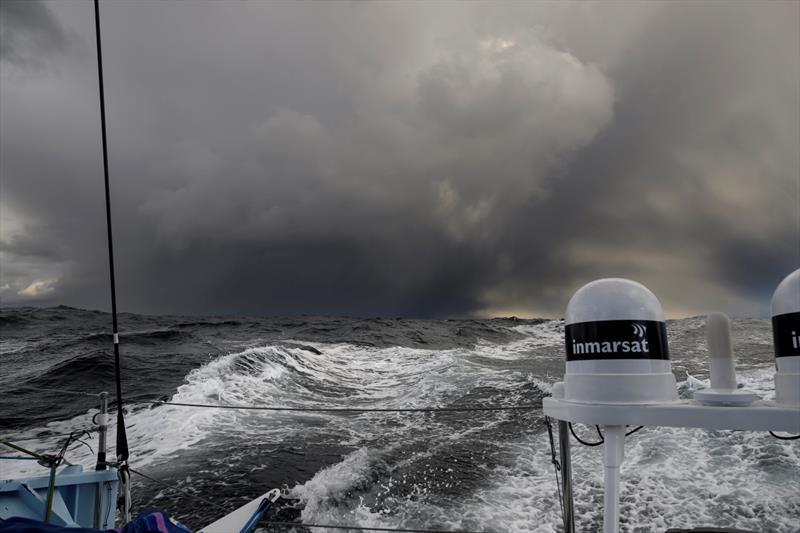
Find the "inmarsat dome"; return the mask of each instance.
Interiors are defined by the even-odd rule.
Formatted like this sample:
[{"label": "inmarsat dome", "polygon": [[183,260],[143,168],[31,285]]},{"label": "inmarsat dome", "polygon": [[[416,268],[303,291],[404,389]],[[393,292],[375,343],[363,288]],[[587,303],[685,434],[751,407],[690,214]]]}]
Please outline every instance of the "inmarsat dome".
[{"label": "inmarsat dome", "polygon": [[800,268],[798,268],[783,279],[774,292],[772,300],[772,317],[792,313],[796,313],[800,312]]},{"label": "inmarsat dome", "polygon": [[606,278],[593,281],[580,288],[572,297],[567,306],[565,317],[566,324],[606,320],[648,320],[664,322],[664,314],[660,303],[656,296],[646,287],[638,282],[621,278]]},{"label": "inmarsat dome", "polygon": [[777,370],[775,377],[776,401],[781,404],[800,405],[800,268],[788,275],[777,287],[772,298],[772,318],[773,336]]},{"label": "inmarsat dome", "polygon": [[676,399],[676,385],[671,369],[663,309],[657,297],[643,285],[634,281],[618,278],[608,278],[594,281],[580,288],[569,301],[565,315],[565,341],[566,355],[565,400],[595,403],[655,403]]}]

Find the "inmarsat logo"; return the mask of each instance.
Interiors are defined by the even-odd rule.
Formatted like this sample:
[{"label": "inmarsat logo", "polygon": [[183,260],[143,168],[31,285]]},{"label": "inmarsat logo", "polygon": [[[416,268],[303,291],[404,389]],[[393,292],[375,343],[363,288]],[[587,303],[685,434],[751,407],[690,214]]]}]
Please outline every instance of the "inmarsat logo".
[{"label": "inmarsat logo", "polygon": [[773,338],[776,357],[793,357],[800,356],[800,311],[778,315],[772,317],[773,333]]},{"label": "inmarsat logo", "polygon": [[579,342],[574,339],[572,341],[572,350],[573,354],[612,353],[649,353],[650,349],[646,335],[646,328],[642,324],[634,323],[632,325],[634,336],[639,338],[639,340],[629,341],[618,341],[618,340],[598,342]]}]

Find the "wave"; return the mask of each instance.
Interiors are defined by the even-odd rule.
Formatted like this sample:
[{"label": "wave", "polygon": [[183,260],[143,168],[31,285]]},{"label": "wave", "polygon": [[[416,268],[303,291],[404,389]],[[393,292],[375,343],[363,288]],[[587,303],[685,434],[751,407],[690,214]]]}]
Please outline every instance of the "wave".
[{"label": "wave", "polygon": [[[559,532],[560,515],[548,441],[540,410],[461,413],[305,413],[195,409],[133,401],[126,418],[133,465],[146,472],[189,485],[232,506],[242,504],[240,498],[283,483],[286,495],[296,500],[302,521],[382,527]],[[179,375],[179,382],[166,397],[176,402],[315,407],[405,407],[538,404],[563,373],[563,321],[515,322],[509,319],[488,324],[503,339],[501,343],[477,336],[475,342],[435,347],[442,329],[467,339],[485,325],[459,321],[426,329],[424,321],[406,321],[405,345],[383,346],[378,331],[397,322],[386,319],[357,326],[341,318],[314,323],[314,319],[280,319],[286,339],[247,338],[248,344],[185,369],[172,357],[146,374],[149,381],[168,369]],[[784,532],[794,531],[790,520],[800,512],[797,491],[799,451],[791,445],[758,433],[645,428],[627,439],[623,479],[621,532],[629,532],[708,524]],[[575,497],[579,529],[594,532],[602,520],[602,462],[600,450],[573,446]],[[141,484],[135,490],[145,502],[176,510],[180,518],[203,518],[207,512]],[[739,373],[743,385],[768,399],[772,397],[772,367],[762,366]],[[29,434],[60,433],[85,425],[89,417],[82,415],[36,427]],[[365,342],[323,342],[315,339],[347,330]],[[93,459],[87,449],[72,449],[70,461],[91,465]],[[694,323],[680,338],[692,348],[701,332]],[[698,376],[704,373],[693,357],[685,366]],[[74,363],[89,366],[101,355],[97,352]],[[152,364],[151,359],[131,357],[128,364]],[[9,475],[37,467],[21,463]],[[56,437],[45,439],[43,447],[57,447]],[[427,344],[413,340],[410,330],[418,331]],[[685,396],[695,383],[679,382]],[[383,332],[384,340],[399,334]],[[61,366],[70,373],[79,366]]]},{"label": "wave", "polygon": [[17,315],[8,315],[4,313],[0,315],[0,327],[15,325],[21,325],[26,323],[26,319],[21,316]]},{"label": "wave", "polygon": [[[360,447],[335,464],[318,472],[312,479],[287,491],[303,505],[301,520],[314,523],[355,524],[374,527],[473,530],[487,529],[514,532],[540,531],[555,533],[562,530],[555,475],[550,460],[550,446],[546,433],[538,432],[497,439],[495,444],[510,461],[499,460],[482,470],[480,465],[459,464],[458,475],[428,454],[421,453],[394,470],[392,451]],[[620,532],[627,533],[704,525],[782,532],[796,531],[796,520],[800,507],[797,485],[800,449],[759,432],[729,432],[684,428],[645,428],[627,439],[622,475]],[[601,531],[603,494],[602,450],[573,445],[573,481],[577,528],[582,531]],[[772,369],[764,368],[742,372],[741,379],[746,387],[769,399]],[[463,478],[470,468],[478,473],[482,482],[464,489]],[[412,471],[421,465],[429,467],[425,476],[413,478]],[[456,497],[447,493],[447,488],[456,482],[460,486]],[[458,446],[448,452],[458,457]]]},{"label": "wave", "polygon": [[[218,357],[189,371],[170,398],[174,402],[313,407],[341,406],[386,408],[440,406],[516,401],[523,396],[534,401],[542,395],[535,383],[509,379],[509,370],[496,371],[471,359],[476,350],[437,350],[397,347],[379,348],[347,344],[333,344],[284,341],[263,346],[256,346]],[[402,430],[417,431],[418,415],[391,417],[386,426],[373,415],[334,415],[330,414],[242,412],[227,410],[190,409],[166,405],[153,408],[147,403],[133,404],[128,418],[129,440],[141,463],[151,464],[179,454],[209,437],[235,435],[245,439],[268,440],[277,435],[284,439],[292,435],[302,435],[306,438],[336,428],[341,442],[348,445],[377,440]],[[100,350],[60,363],[25,384],[43,386],[62,384],[65,375],[90,375],[97,379],[110,379],[113,374],[113,360]],[[457,422],[453,414],[430,417],[431,428],[445,428]],[[83,416],[47,424],[62,430]],[[126,356],[128,364],[135,364],[136,356]],[[476,421],[488,416],[484,413],[476,416]],[[316,428],[312,420],[324,422]]]}]

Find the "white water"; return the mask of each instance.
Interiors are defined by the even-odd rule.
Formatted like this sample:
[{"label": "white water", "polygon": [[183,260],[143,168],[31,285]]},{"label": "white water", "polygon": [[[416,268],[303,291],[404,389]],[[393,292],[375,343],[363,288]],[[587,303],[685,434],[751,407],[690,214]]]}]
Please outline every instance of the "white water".
[{"label": "white water", "polygon": [[[346,416],[200,409],[139,405],[127,417],[133,466],[157,474],[158,465],[188,450],[201,451],[210,437],[236,435],[247,441],[277,442],[294,434],[303,440],[317,433],[338,435],[339,443],[358,448],[304,483],[292,485],[287,494],[304,502],[303,521],[369,526],[506,531],[559,531],[561,519],[546,433],[521,432],[516,439],[497,438],[489,444],[510,460],[487,462],[479,487],[450,496],[462,474],[436,460],[450,448],[494,430],[507,418],[502,412],[461,428],[427,419],[423,428],[417,415],[375,415]],[[563,336],[563,323],[552,321],[516,328],[525,338],[503,345],[480,342],[473,350],[425,350],[402,348],[368,348],[346,344],[313,344],[323,355],[289,345],[258,346],[219,358],[189,373],[171,399],[176,402],[278,405],[305,407],[418,407],[480,402],[511,405],[524,401],[519,386],[530,383],[545,391],[561,377],[536,370],[543,361],[559,362]],[[775,440],[767,434],[647,427],[626,439],[626,458],[622,472],[622,532],[662,531],[670,527],[712,525],[780,532],[799,532],[800,500],[800,444]],[[600,448],[583,448],[572,441],[577,530],[596,531],[602,520],[602,465]],[[763,367],[739,373],[739,381],[768,400],[773,396],[772,367]],[[42,474],[40,466],[24,461],[3,463],[3,477]],[[90,417],[83,416],[47,425],[47,430],[59,433],[86,426]],[[69,452],[71,461],[91,466],[94,456],[81,446]],[[413,453],[401,456],[402,464],[386,466],[406,442],[422,443]],[[462,398],[466,392],[486,388],[496,391],[490,398]],[[412,467],[423,470],[423,479],[403,473]],[[59,440],[50,438],[39,449],[55,449]],[[478,447],[471,458],[480,463],[486,450]]]},{"label": "white water", "polygon": [[[696,527],[702,525],[751,529],[757,531],[798,532],[800,512],[800,456],[797,444],[779,441],[764,433],[672,428],[644,428],[627,439],[621,496],[622,532],[662,531],[672,527]],[[292,489],[291,495],[306,502],[303,520],[316,523],[356,523],[366,526],[399,527],[434,527],[449,529],[524,532],[534,531],[551,532],[561,531],[561,516],[547,435],[539,434],[530,442],[505,443],[519,457],[515,464],[496,468],[484,489],[446,507],[434,507],[419,501],[409,501],[400,516],[385,517],[383,509],[361,506],[344,513],[338,501],[342,493],[363,481],[370,473],[370,462],[377,460],[379,454],[359,450],[349,455],[340,463],[320,472],[311,480]],[[602,448],[585,448],[572,441],[573,474],[577,527],[578,531],[599,531],[602,523]],[[772,370],[765,368],[745,372],[739,376],[747,388],[771,400]],[[426,516],[424,524],[416,520]]]},{"label": "white water", "polygon": [[[503,345],[481,344],[473,350],[425,350],[400,347],[374,348],[344,344],[301,343],[322,350],[322,355],[291,345],[258,346],[220,357],[189,373],[169,401],[184,403],[254,405],[300,407],[355,407],[400,408],[434,407],[446,405],[448,398],[455,397],[477,386],[507,387],[510,382],[521,382],[521,368],[492,370],[475,358],[515,360],[526,356],[526,346],[539,345],[538,339],[532,338]],[[316,417],[343,424],[342,430],[353,433],[355,438],[362,439],[375,429],[371,414],[351,420],[323,414],[202,409],[165,405],[154,408],[147,404],[133,405],[126,419],[129,447],[135,451],[137,466],[146,466],[171,458],[211,436],[232,434],[269,440],[271,434],[285,437],[290,431],[309,432],[307,419]],[[19,434],[23,437],[33,437],[45,431],[61,434],[89,426],[88,422],[97,411],[91,410],[86,414]],[[3,474],[9,477],[41,472],[35,464],[20,462],[4,469]],[[91,464],[92,455],[87,448],[77,447],[69,454],[73,462]],[[59,439],[36,439],[43,450],[57,448]],[[114,435],[115,429],[112,418],[109,434]],[[539,382],[529,375],[522,378]],[[409,417],[405,422],[411,424],[415,420]]]}]

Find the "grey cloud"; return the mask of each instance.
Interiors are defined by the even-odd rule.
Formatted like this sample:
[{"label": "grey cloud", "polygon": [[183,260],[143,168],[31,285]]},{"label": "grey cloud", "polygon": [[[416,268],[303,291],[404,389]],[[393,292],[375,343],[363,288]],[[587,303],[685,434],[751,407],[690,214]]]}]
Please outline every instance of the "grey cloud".
[{"label": "grey cloud", "polygon": [[[800,150],[799,10],[796,3],[410,4],[249,4],[227,3],[109,3],[103,11],[120,304],[126,309],[153,312],[329,313],[434,316],[516,312],[559,315],[573,290],[597,276],[628,276],[650,285],[674,314],[722,309],[735,314],[763,314],[772,287],[800,262]],[[17,285],[58,278],[48,298],[73,305],[104,306],[107,298],[98,128],[90,46],[82,56],[65,58],[74,77],[54,76],[22,81],[0,76],[6,105],[0,111],[3,200],[18,217],[33,219],[38,232],[0,226],[3,242],[64,250],[63,261],[39,259],[40,270],[13,270]],[[91,44],[91,13],[56,5],[62,24]],[[6,252],[6,265],[23,256],[20,248]],[[4,296],[6,302],[26,301],[22,296]],[[11,278],[4,267],[0,286]]]},{"label": "grey cloud", "polygon": [[66,34],[43,0],[3,0],[0,4],[0,60],[6,60],[19,65],[31,64],[38,65],[42,63],[42,56],[52,51],[57,50],[65,46],[68,40]]},{"label": "grey cloud", "polygon": [[[560,299],[591,275],[626,275],[643,281],[659,293],[672,297],[675,308],[702,310],[715,303],[741,314],[764,313],[772,291],[782,277],[800,264],[800,178],[797,152],[799,115],[797,58],[789,52],[798,46],[796,6],[782,5],[767,13],[757,5],[736,4],[721,10],[713,4],[686,7],[672,4],[652,21],[644,40],[614,69],[619,98],[613,124],[571,164],[564,178],[554,182],[549,198],[526,220],[518,220],[519,226],[534,225],[544,217],[559,221],[547,249],[585,249],[587,253],[558,258],[558,265],[578,275],[525,285],[536,288],[564,284],[564,290],[555,292]],[[554,270],[539,272],[526,263],[522,268],[540,280]],[[529,296],[535,302],[546,296],[538,290]],[[766,26],[784,30],[765,35]],[[613,258],[603,269],[601,257]]]}]

